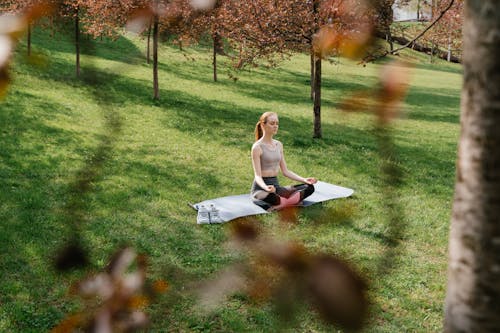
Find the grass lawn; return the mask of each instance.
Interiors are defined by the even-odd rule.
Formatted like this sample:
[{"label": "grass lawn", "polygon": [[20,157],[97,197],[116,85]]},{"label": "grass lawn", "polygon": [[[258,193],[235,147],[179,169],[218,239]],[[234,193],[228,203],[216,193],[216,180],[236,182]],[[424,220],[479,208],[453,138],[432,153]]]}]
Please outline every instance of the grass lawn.
[{"label": "grass lawn", "polygon": [[[215,312],[198,313],[192,286],[244,257],[228,246],[230,224],[196,226],[195,213],[186,203],[216,197],[248,192],[253,178],[249,152],[253,141],[253,129],[261,113],[272,109],[280,114],[280,129],[277,138],[285,144],[288,166],[297,173],[354,189],[355,196],[300,210],[295,223],[282,223],[277,214],[257,217],[267,236],[295,240],[312,252],[326,252],[346,259],[369,280],[371,313],[366,332],[441,332],[447,265],[447,240],[454,183],[456,150],[459,131],[460,66],[439,61],[430,65],[424,57],[406,50],[401,56],[415,64],[409,93],[403,105],[402,117],[394,122],[391,133],[404,181],[397,192],[398,204],[405,209],[401,221],[406,225],[399,255],[394,258],[394,267],[387,275],[376,274],[377,263],[387,247],[388,210],[384,203],[377,138],[373,135],[374,119],[369,113],[343,113],[337,109],[342,99],[357,91],[374,88],[382,64],[368,64],[365,68],[343,59],[336,65],[323,62],[322,116],[324,139],[312,139],[312,104],[309,98],[309,56],[298,54],[272,70],[262,67],[237,73],[237,82],[228,77],[227,59],[221,59],[219,82],[212,82],[210,50],[202,47],[180,49],[165,45],[160,48],[160,102],[152,102],[152,68],[144,60],[144,41],[130,36],[113,41],[96,41],[82,59],[82,79],[75,79],[74,56],[70,39],[57,34],[53,39],[48,32],[36,31],[32,43],[40,66],[31,66],[24,57],[26,46],[20,43],[12,69],[13,81],[6,98],[0,103],[0,275],[0,332],[45,332],[82,305],[67,292],[72,283],[102,268],[116,248],[127,243],[149,258],[149,279],[166,279],[172,287],[147,309],[151,319],[151,332],[270,332],[282,329],[269,302],[257,303],[244,295],[230,296]],[[74,196],[70,189],[77,173],[107,138],[113,143],[95,181],[79,207],[82,216],[81,233],[90,254],[90,267],[70,274],[59,274],[50,267],[53,256],[71,235],[72,217],[66,205]],[[306,305],[285,330],[292,332],[331,332]],[[111,134],[108,119],[120,119],[120,131]],[[335,214],[346,209],[351,214]]]}]

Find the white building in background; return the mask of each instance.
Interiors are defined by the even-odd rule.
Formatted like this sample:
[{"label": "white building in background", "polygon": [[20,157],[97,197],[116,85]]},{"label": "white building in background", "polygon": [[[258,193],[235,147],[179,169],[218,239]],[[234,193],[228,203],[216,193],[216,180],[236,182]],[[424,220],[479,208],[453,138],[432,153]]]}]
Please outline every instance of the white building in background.
[{"label": "white building in background", "polygon": [[400,1],[396,0],[392,8],[393,8],[394,20],[395,22],[402,21],[430,20],[432,16],[432,11],[431,6],[425,3],[429,1],[421,0],[412,0],[407,4],[401,6]]}]

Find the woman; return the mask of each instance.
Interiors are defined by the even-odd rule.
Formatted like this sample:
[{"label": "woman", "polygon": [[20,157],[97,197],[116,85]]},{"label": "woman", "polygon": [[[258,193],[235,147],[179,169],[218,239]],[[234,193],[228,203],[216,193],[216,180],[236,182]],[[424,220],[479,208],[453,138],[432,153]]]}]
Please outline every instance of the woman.
[{"label": "woman", "polygon": [[[254,203],[267,210],[275,210],[290,206],[297,204],[314,192],[314,184],[318,181],[314,178],[304,178],[296,174],[287,168],[283,150],[283,144],[279,141],[272,138],[277,132],[279,126],[278,115],[273,112],[265,112],[260,118],[255,128],[255,136],[256,142],[253,144],[251,153],[254,172],[254,180],[251,191],[252,199]],[[283,187],[279,185],[277,176],[280,170],[285,177],[303,183],[298,185]]]}]

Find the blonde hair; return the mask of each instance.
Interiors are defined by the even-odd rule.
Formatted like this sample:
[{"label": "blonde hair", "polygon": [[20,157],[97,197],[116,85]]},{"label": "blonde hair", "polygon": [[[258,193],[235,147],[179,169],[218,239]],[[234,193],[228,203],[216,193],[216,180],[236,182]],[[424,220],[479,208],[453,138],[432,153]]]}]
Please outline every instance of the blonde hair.
[{"label": "blonde hair", "polygon": [[278,115],[274,112],[264,112],[260,117],[255,127],[255,132],[254,130],[255,136],[255,141],[259,140],[263,135],[262,124],[263,124],[267,123],[267,119],[271,116],[276,116]]}]

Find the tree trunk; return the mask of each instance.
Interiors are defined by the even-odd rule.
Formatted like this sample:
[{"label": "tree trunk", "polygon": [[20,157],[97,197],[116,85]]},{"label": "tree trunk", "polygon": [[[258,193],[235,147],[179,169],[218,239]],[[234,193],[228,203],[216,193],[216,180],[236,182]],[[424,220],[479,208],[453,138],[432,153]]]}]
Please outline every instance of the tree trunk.
[{"label": "tree trunk", "polygon": [[314,52],[311,47],[310,56],[310,96],[311,100],[314,100],[314,84],[315,74],[314,76],[315,66]]},{"label": "tree trunk", "polygon": [[451,52],[452,42],[451,37],[449,37],[448,42],[447,57],[447,61],[449,62],[451,61],[452,51]]},{"label": "tree trunk", "polygon": [[150,64],[150,46],[151,28],[151,19],[148,26],[147,39],[147,49],[146,54],[147,60],[147,64]]},{"label": "tree trunk", "polygon": [[30,56],[31,56],[31,25],[32,24],[28,23],[27,28],[27,55]]},{"label": "tree trunk", "polygon": [[[313,95],[313,138],[322,138],[321,121],[321,57],[314,56]],[[320,0],[312,0],[312,13],[314,16],[314,27],[313,31],[318,31],[319,27],[319,14]],[[311,47],[312,50],[312,44]]]},{"label": "tree trunk", "polygon": [[158,50],[159,28],[159,18],[157,14],[154,15],[153,30],[153,79],[154,97],[153,95],[154,100],[159,100],[159,94],[158,71]]},{"label": "tree trunk", "polygon": [[217,52],[218,44],[217,35],[215,32],[213,35],[213,76],[214,82],[217,82]]},{"label": "tree trunk", "polygon": [[436,16],[436,15],[440,14],[438,12],[438,0],[432,0],[431,19],[432,20],[434,20]]},{"label": "tree trunk", "polygon": [[321,119],[321,63],[322,61],[320,57],[315,58],[314,81],[314,93],[313,104],[314,122],[313,127],[314,129],[313,138],[322,138]]},{"label": "tree trunk", "polygon": [[390,24],[387,28],[386,34],[390,49],[391,53],[394,49],[394,46],[392,36]]},{"label": "tree trunk", "polygon": [[500,0],[466,0],[464,6],[464,50],[463,61],[464,67],[461,109],[461,134],[459,143],[455,194],[452,212],[449,246],[449,261],[447,295],[446,294],[444,331],[449,333],[462,332],[500,332],[500,156],[500,61]]},{"label": "tree trunk", "polygon": [[79,77],[80,75],[80,39],[79,18],[79,9],[77,6],[75,16],[75,43],[76,63],[76,76]]}]

